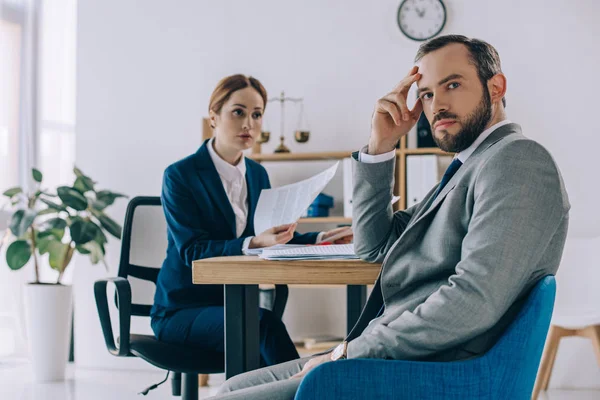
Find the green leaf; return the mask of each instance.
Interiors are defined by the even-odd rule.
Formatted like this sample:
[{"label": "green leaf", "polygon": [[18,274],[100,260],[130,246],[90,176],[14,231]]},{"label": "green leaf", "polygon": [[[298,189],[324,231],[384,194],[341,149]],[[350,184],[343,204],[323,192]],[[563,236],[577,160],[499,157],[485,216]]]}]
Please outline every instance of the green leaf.
[{"label": "green leaf", "polygon": [[56,238],[55,234],[50,230],[46,231],[36,231],[37,235],[36,236],[36,241],[40,241],[38,240],[43,239],[50,237]]},{"label": "green leaf", "polygon": [[94,265],[103,260],[104,258],[104,249],[101,245],[94,241],[90,241],[82,246],[85,250],[89,251],[90,259],[93,265]]},{"label": "green leaf", "polygon": [[35,181],[39,183],[41,183],[43,179],[43,175],[38,169],[34,168],[32,168],[32,176]]},{"label": "green leaf", "polygon": [[48,220],[43,224],[41,228],[46,232],[53,234],[58,240],[62,240],[64,236],[65,230],[67,226],[67,222],[61,218],[57,217]]},{"label": "green leaf", "polygon": [[107,190],[103,190],[96,193],[96,200],[93,204],[93,207],[99,210],[103,210],[107,207],[113,204],[117,198],[126,198],[127,196],[119,193],[113,192]]},{"label": "green leaf", "polygon": [[76,177],[80,177],[85,176],[81,170],[76,167],[74,167],[73,171],[76,176]]},{"label": "green leaf", "polygon": [[10,244],[7,250],[6,254],[6,258],[8,266],[13,270],[18,270],[27,264],[32,254],[30,244],[26,241],[22,240],[18,240]]},{"label": "green leaf", "polygon": [[63,269],[64,263],[68,253],[69,245],[58,241],[51,241],[48,246],[48,250],[50,254],[49,259],[50,266],[54,269],[60,271]]},{"label": "green leaf", "polygon": [[119,239],[121,238],[121,233],[122,229],[120,225],[109,217],[104,214],[100,213],[97,217],[100,222],[102,227],[110,234],[115,237]]},{"label": "green leaf", "polygon": [[64,204],[78,211],[82,211],[87,209],[88,205],[88,200],[80,192],[70,187],[62,186],[57,189],[58,196]]},{"label": "green leaf", "polygon": [[55,242],[60,242],[60,239],[56,237],[54,233],[50,231],[42,231],[44,232],[39,232],[36,238],[36,246],[38,250],[41,255],[49,252],[50,243]]},{"label": "green leaf", "polygon": [[49,197],[57,197],[57,195],[55,194],[53,194],[44,190],[41,190],[40,192],[45,195]]},{"label": "green leaf", "polygon": [[60,204],[58,204],[50,200],[44,199],[45,198],[40,198],[40,202],[41,201],[48,206],[48,207],[57,211],[67,211],[66,207]]},{"label": "green leaf", "polygon": [[46,215],[50,214],[54,214],[58,212],[59,211],[51,208],[47,208],[38,212],[38,216]]},{"label": "green leaf", "polygon": [[98,229],[96,237],[94,238],[94,242],[95,241],[101,245],[107,244],[108,240],[106,236],[100,227],[98,227]]},{"label": "green leaf", "polygon": [[60,218],[53,218],[44,222],[43,227],[46,229],[50,229],[63,230],[67,227],[67,223],[64,219]]},{"label": "green leaf", "polygon": [[72,240],[78,245],[82,245],[88,242],[93,240],[97,237],[99,228],[93,223],[80,218],[76,218],[70,226],[70,231]]},{"label": "green leaf", "polygon": [[[89,220],[89,222],[93,224],[98,228],[96,236],[93,240],[102,245],[106,244],[109,241],[101,228],[101,225],[97,224],[94,220]],[[97,217],[103,213],[100,212],[92,209],[92,213]]]},{"label": "green leaf", "polygon": [[23,192],[22,188],[18,187],[14,187],[7,190],[3,193],[3,195],[9,198],[11,198],[14,196]]},{"label": "green leaf", "polygon": [[79,176],[81,177],[77,177],[73,186],[76,190],[82,194],[89,191],[93,191],[94,189],[94,183],[89,177],[83,176]]},{"label": "green leaf", "polygon": [[84,245],[78,245],[77,244],[76,249],[79,253],[83,255],[87,255],[91,254],[91,251],[86,249]]},{"label": "green leaf", "polygon": [[12,216],[11,222],[9,227],[11,231],[15,236],[19,237],[23,235],[29,228],[32,224],[34,220],[37,215],[36,211],[29,209],[22,209],[15,212]]}]

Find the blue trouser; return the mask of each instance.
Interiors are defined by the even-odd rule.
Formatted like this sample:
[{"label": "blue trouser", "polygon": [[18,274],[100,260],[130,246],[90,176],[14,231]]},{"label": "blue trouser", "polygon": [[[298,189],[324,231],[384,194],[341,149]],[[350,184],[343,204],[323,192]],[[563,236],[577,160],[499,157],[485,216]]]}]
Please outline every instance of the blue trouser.
[{"label": "blue trouser", "polygon": [[[163,317],[152,316],[151,325],[156,337],[161,341],[198,347],[220,352],[224,352],[224,306],[208,306],[207,307],[189,308],[169,312]],[[298,353],[289,335],[283,322],[269,310],[260,308],[259,313],[260,344],[261,366],[269,366],[299,358]]]}]

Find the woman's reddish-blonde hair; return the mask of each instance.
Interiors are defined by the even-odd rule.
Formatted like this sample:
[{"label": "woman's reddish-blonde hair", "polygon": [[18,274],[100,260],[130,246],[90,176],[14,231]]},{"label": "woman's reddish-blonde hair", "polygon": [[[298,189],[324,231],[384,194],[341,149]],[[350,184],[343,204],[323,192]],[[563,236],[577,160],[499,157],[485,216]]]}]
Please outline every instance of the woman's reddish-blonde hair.
[{"label": "woman's reddish-blonde hair", "polygon": [[254,88],[261,96],[264,104],[263,109],[266,108],[267,100],[267,92],[263,85],[255,78],[241,74],[236,74],[223,78],[217,85],[210,98],[208,110],[219,114],[224,104],[234,92],[249,87]]}]

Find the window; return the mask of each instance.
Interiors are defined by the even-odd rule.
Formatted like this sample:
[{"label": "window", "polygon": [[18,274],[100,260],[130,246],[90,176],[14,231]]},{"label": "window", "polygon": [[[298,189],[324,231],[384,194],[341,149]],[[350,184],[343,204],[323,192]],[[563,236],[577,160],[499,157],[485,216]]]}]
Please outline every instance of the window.
[{"label": "window", "polygon": [[72,181],[75,150],[75,76],[76,26],[76,0],[0,0],[0,79],[0,191],[16,185],[27,186],[30,168],[35,165],[44,173],[46,186],[52,187]]},{"label": "window", "polygon": [[76,0],[51,0],[44,3],[41,10],[40,27],[40,55],[39,60],[40,86],[40,113],[38,138],[36,147],[37,151],[38,168],[44,173],[44,184],[48,187],[55,187],[62,184],[71,184],[74,178],[73,169],[75,158],[75,82],[76,70],[75,66],[76,42],[75,38],[76,30]]},{"label": "window", "polygon": [[24,14],[20,8],[0,5],[0,61],[0,110],[0,190],[19,185],[19,161],[20,115],[22,64],[23,34]]},{"label": "window", "polygon": [[[28,187],[33,165],[44,173],[44,186],[52,189],[61,184],[72,183],[75,154],[75,90],[76,0],[0,0],[0,193],[11,187],[17,186]],[[0,356],[23,356],[26,352],[22,319],[24,314],[22,289],[25,282],[30,281],[31,267],[15,272],[10,271],[5,262],[5,247],[0,255]],[[41,281],[52,280],[56,273],[42,263],[40,271]],[[0,199],[0,210],[6,201],[3,195]]]}]

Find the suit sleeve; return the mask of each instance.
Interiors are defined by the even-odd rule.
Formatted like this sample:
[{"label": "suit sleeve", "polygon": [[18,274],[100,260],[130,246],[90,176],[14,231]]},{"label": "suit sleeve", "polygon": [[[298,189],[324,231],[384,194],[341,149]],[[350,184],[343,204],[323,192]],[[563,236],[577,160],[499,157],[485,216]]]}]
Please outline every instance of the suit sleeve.
[{"label": "suit sleeve", "polygon": [[371,262],[382,262],[386,254],[404,231],[420,204],[414,206],[406,210],[394,212],[391,204],[393,193],[395,158],[387,161],[376,163],[365,163],[356,161],[357,152],[353,156],[353,218],[354,246],[356,254],[363,260]]},{"label": "suit sleeve", "polygon": [[472,216],[462,244],[461,259],[448,281],[413,310],[400,312],[387,325],[374,320],[372,328],[351,342],[348,348],[348,358],[377,358],[410,359],[421,358],[456,346],[482,334],[495,325],[523,291],[527,283],[561,224],[568,218],[569,205],[563,190],[561,177],[551,157],[543,147],[533,141],[515,141],[489,159],[481,168],[474,182]]},{"label": "suit sleeve", "polygon": [[213,257],[242,255],[242,245],[245,237],[229,240],[211,240],[209,233],[203,225],[198,211],[198,207],[193,195],[176,169],[169,167],[164,174],[161,198],[169,232],[170,232],[180,257],[186,265],[191,267],[193,261],[195,260]]}]

